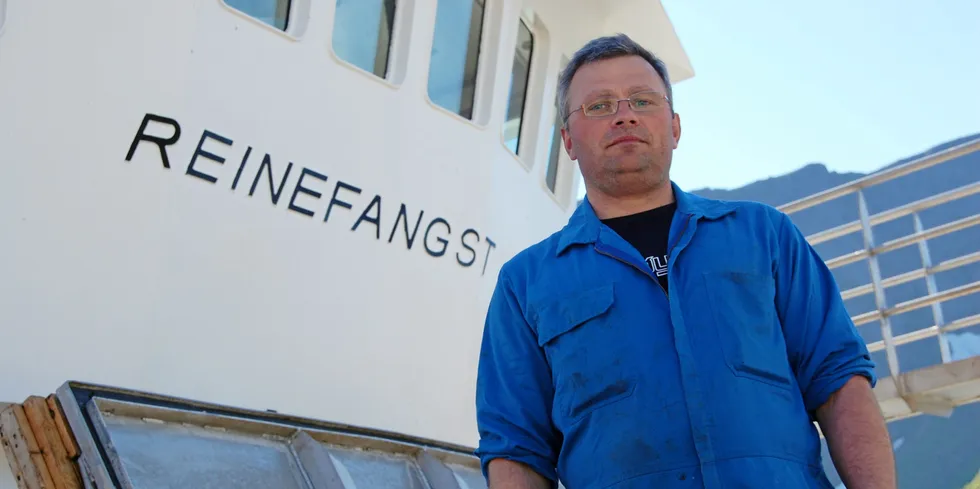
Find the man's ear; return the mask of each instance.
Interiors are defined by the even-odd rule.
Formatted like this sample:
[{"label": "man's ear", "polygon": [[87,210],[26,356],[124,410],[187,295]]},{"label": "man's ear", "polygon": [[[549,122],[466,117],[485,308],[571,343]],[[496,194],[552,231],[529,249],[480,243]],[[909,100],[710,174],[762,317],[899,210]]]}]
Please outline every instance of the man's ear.
[{"label": "man's ear", "polygon": [[563,144],[570,159],[574,161],[578,158],[575,153],[570,135],[566,127],[562,127],[560,131],[561,139],[562,137]]},{"label": "man's ear", "polygon": [[673,144],[674,149],[676,149],[681,136],[681,125],[680,116],[678,113],[674,113],[672,123],[672,130],[674,143]]}]

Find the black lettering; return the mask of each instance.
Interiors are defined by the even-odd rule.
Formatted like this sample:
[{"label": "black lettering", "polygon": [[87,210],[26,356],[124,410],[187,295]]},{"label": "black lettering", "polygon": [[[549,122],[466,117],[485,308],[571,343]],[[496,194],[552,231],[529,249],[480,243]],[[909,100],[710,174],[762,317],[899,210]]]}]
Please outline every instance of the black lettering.
[{"label": "black lettering", "polygon": [[300,213],[310,217],[314,216],[314,212],[296,205],[295,204],[295,199],[300,192],[314,197],[318,199],[322,196],[320,193],[302,186],[303,179],[306,175],[310,175],[322,181],[327,181],[328,177],[317,172],[304,167],[302,171],[290,200],[289,209]]},{"label": "black lettering", "polygon": [[263,168],[267,170],[268,182],[273,205],[277,205],[279,199],[289,174],[294,163],[289,162],[286,170],[277,190],[274,187],[270,154],[266,153],[253,181],[251,188],[248,195],[251,196],[253,195],[263,172]]},{"label": "black lettering", "polygon": [[[134,155],[140,141],[146,141],[157,145],[160,152],[162,163],[165,168],[170,169],[170,163],[165,147],[176,143],[181,135],[181,129],[179,123],[173,119],[147,113],[144,117],[138,131],[133,140],[126,156],[126,161],[130,161]],[[170,137],[165,139],[160,137],[144,134],[150,120],[151,121],[170,125],[174,130],[174,134]]]},{"label": "black lettering", "polygon": [[[355,231],[361,222],[364,221],[370,222],[376,226],[376,239],[380,239],[380,225],[381,203],[381,195],[376,195],[372,200],[368,207],[362,212],[360,216],[350,230]],[[369,211],[377,205],[377,217],[370,218],[366,217]]]},{"label": "black lettering", "polygon": [[486,255],[485,260],[481,274],[482,277],[485,273],[485,272],[488,261],[489,256],[491,249],[495,248],[496,246],[495,242],[490,238],[486,236],[486,239],[488,246]]},{"label": "black lettering", "polygon": [[336,198],[341,187],[359,194],[361,193],[361,189],[348,184],[342,181],[338,181],[329,204],[328,205],[323,222],[327,222],[329,218],[332,208],[335,204],[347,209],[351,209],[353,206],[349,203]]},{"label": "black lettering", "polygon": [[476,254],[475,249],[470,246],[465,240],[468,234],[472,234],[476,235],[477,243],[480,239],[479,233],[473,229],[468,229],[462,233],[461,238],[461,242],[462,246],[468,250],[472,256],[467,263],[461,260],[459,252],[456,253],[456,257],[459,264],[465,267],[471,266],[474,262],[476,258]]},{"label": "black lettering", "polygon": [[424,210],[420,212],[414,229],[410,236],[408,228],[407,209],[405,204],[401,204],[399,212],[394,225],[390,234],[388,242],[391,243],[398,226],[398,223],[404,219],[404,230],[405,232],[407,249],[411,249],[422,219],[424,212]]},{"label": "black lettering", "polygon": [[438,217],[431,221],[427,228],[424,238],[424,245],[427,252],[434,257],[439,257],[445,254],[446,250],[448,247],[448,240],[442,237],[437,237],[436,241],[442,244],[443,248],[438,251],[433,251],[429,246],[429,239],[428,241],[429,234],[435,224],[440,223],[445,224],[447,228],[447,234],[451,234],[451,229],[449,224],[445,219]]},{"label": "black lettering", "polygon": [[248,146],[239,166],[232,184],[231,189],[233,190],[237,189],[238,183],[248,159],[252,150],[252,146]]},{"label": "black lettering", "polygon": [[194,165],[198,157],[201,156],[221,164],[225,163],[225,158],[219,156],[202,149],[205,140],[209,138],[216,140],[227,145],[232,145],[232,140],[219,135],[207,130],[204,130],[194,153],[187,167],[186,174],[200,178],[211,183],[215,183],[217,178],[194,169]]}]

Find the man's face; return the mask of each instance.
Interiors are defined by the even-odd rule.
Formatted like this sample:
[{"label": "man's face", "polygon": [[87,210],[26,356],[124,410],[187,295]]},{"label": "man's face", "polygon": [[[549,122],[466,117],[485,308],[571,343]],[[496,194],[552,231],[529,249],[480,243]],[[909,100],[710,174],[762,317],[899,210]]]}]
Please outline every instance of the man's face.
[{"label": "man's face", "polygon": [[640,56],[623,56],[583,65],[575,74],[569,88],[569,106],[570,116],[562,134],[564,145],[571,159],[578,161],[588,190],[597,190],[611,197],[621,197],[646,193],[668,181],[671,158],[680,136],[680,121],[666,103],[652,111],[634,112],[625,100],[621,101],[615,114],[597,118],[586,117],[580,109],[583,104],[587,105],[600,98],[625,99],[637,92],[652,90],[666,94],[665,85],[653,67]]}]

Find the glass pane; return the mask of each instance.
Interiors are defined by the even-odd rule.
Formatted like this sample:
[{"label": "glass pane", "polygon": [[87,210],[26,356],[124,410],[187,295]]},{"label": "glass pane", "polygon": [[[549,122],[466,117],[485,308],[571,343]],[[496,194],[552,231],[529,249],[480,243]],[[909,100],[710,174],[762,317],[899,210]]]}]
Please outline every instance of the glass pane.
[{"label": "glass pane", "polygon": [[469,468],[454,464],[449,466],[453,472],[456,480],[461,489],[487,489],[487,484],[480,469]]},{"label": "glass pane", "polygon": [[483,0],[438,0],[436,22],[431,57],[428,85],[428,95],[433,102],[468,119],[472,118],[477,69],[484,12]]},{"label": "glass pane", "polygon": [[421,472],[413,461],[406,456],[370,450],[347,449],[333,446],[327,446],[338,472],[346,487],[355,487],[359,489],[378,489],[393,488],[422,489],[426,487],[423,481]]},{"label": "glass pane", "polygon": [[134,487],[141,489],[196,488],[285,489],[307,489],[300,469],[296,463],[285,440],[249,434],[211,430],[196,426],[178,423],[149,422],[139,419],[120,416],[105,416],[105,426],[114,448]]},{"label": "glass pane", "polygon": [[520,148],[520,137],[530,69],[530,63],[533,50],[533,37],[531,32],[524,22],[520,21],[513,65],[508,106],[507,119],[504,126],[504,137],[508,147],[516,154]]},{"label": "glass pane", "polygon": [[290,4],[290,0],[224,0],[228,5],[279,29],[285,31],[287,27]]},{"label": "glass pane", "polygon": [[334,23],[333,48],[340,58],[376,75],[385,78],[387,71],[389,54],[395,9],[396,0],[336,0],[336,15]]},{"label": "glass pane", "polygon": [[546,176],[546,183],[549,189],[554,193],[556,188],[559,160],[562,149],[563,143],[560,132],[561,126],[561,122],[557,113],[557,105],[556,107],[556,116],[553,124],[550,141],[550,153]]}]

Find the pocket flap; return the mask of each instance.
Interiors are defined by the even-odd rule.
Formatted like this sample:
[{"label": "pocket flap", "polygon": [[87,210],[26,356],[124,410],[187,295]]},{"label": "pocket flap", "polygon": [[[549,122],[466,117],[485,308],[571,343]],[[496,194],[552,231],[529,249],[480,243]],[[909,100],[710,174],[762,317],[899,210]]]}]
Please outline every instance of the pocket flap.
[{"label": "pocket flap", "polygon": [[612,305],[614,301],[614,292],[612,284],[607,284],[569,295],[548,304],[538,311],[537,332],[538,345],[543,346],[555,338],[573,329],[577,326],[606,312]]}]

